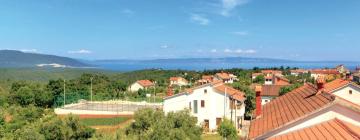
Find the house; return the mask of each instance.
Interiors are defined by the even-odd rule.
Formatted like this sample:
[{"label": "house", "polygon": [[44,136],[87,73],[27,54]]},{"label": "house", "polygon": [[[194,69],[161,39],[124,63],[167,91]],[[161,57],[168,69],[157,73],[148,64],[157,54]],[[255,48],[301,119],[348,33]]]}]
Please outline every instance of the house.
[{"label": "house", "polygon": [[136,92],[140,89],[147,89],[155,86],[155,84],[149,80],[139,80],[137,81],[131,85],[130,86],[128,90],[132,92]]},{"label": "house", "polygon": [[260,72],[266,76],[273,75],[277,75],[282,76],[282,71],[278,70],[263,70]]},{"label": "house", "polygon": [[170,85],[172,85],[185,86],[189,84],[187,80],[181,77],[170,77]]},{"label": "house", "polygon": [[338,78],[341,76],[339,72],[335,69],[312,69],[314,70],[310,70],[311,76],[312,78],[317,79],[320,77],[324,77],[327,79],[325,80],[330,80]]},{"label": "house", "polygon": [[234,75],[229,73],[221,72],[222,73],[217,73],[214,75],[214,79],[223,81],[225,83],[232,83],[237,80],[237,76]]},{"label": "house", "polygon": [[268,103],[275,98],[279,96],[280,96],[280,89],[286,85],[261,85],[263,86],[259,86],[255,87],[256,91],[256,93],[260,93],[258,95],[260,96],[261,100],[261,105],[264,105]]},{"label": "house", "polygon": [[310,71],[303,69],[296,69],[294,70],[290,70],[290,74],[295,76],[299,76],[298,75],[307,73]]},{"label": "house", "polygon": [[306,83],[302,86],[284,95],[277,98],[263,106],[261,106],[261,102],[257,96],[256,109],[255,113],[256,117],[251,123],[248,138],[251,139],[314,139],[360,139],[360,107],[351,101],[346,100],[344,93],[335,95],[337,91],[343,89],[346,82],[336,81],[333,83],[323,84],[324,80],[317,80],[317,86],[309,83]]},{"label": "house", "polygon": [[360,73],[357,73],[353,74],[353,81],[357,83],[360,83]]},{"label": "house", "polygon": [[355,73],[360,73],[360,67],[356,67],[355,69]]},{"label": "house", "polygon": [[245,106],[244,102],[246,98],[244,93],[231,87],[224,84],[224,83],[220,81],[218,82],[214,82],[189,89],[182,93],[171,96],[164,98],[163,109],[165,113],[180,111],[185,109],[189,109],[192,116],[196,117],[198,125],[203,126],[204,130],[210,132],[215,131],[220,124],[224,117],[234,122],[237,129],[241,128],[243,122],[245,111]]},{"label": "house", "polygon": [[273,75],[269,75],[265,76],[265,81],[264,85],[290,85],[290,81],[284,77],[277,75],[271,74]]},{"label": "house", "polygon": [[214,81],[214,77],[211,75],[204,75],[203,74],[202,79],[198,80],[197,83],[198,85],[202,85],[210,83]]},{"label": "house", "polygon": [[262,73],[252,73],[252,80],[256,79],[256,77],[263,75],[265,74]]},{"label": "house", "polygon": [[[331,94],[351,103],[355,104],[360,106],[360,86],[348,80],[341,79],[337,79],[327,83],[323,84],[323,86],[322,87],[320,83],[319,87],[321,92]],[[323,79],[322,81],[324,81]]]},{"label": "house", "polygon": [[344,74],[350,73],[350,70],[346,68],[343,64],[336,66],[335,68],[339,73]]}]

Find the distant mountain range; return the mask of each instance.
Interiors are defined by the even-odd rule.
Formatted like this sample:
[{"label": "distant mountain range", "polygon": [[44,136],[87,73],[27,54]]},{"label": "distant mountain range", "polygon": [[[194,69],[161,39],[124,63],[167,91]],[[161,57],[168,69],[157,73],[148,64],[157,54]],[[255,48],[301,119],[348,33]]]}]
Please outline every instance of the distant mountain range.
[{"label": "distant mountain range", "polygon": [[254,62],[258,63],[275,62],[285,62],[287,63],[292,62],[296,62],[296,61],[281,59],[261,58],[255,58],[237,57],[227,57],[223,58],[179,58],[163,59],[143,60],[96,60],[91,62],[96,63],[245,63]]},{"label": "distant mountain range", "polygon": [[130,71],[135,70],[159,68],[162,69],[172,69],[195,70],[216,69],[239,68],[249,69],[255,67],[265,68],[274,67],[286,66],[304,68],[315,68],[334,67],[339,64],[344,64],[350,68],[354,68],[360,64],[360,62],[352,61],[298,61],[282,59],[262,58],[231,57],[221,58],[181,58],[165,59],[143,60],[79,60],[66,57],[33,53],[27,53],[11,50],[0,50],[0,68],[25,67],[51,67],[62,68],[66,67],[85,68],[94,67],[102,69],[111,70]]},{"label": "distant mountain range", "polygon": [[19,67],[90,67],[91,65],[81,62],[75,59],[64,57],[57,56],[53,55],[49,55],[33,53],[25,53],[20,51],[10,50],[0,50],[0,67],[4,68]]}]

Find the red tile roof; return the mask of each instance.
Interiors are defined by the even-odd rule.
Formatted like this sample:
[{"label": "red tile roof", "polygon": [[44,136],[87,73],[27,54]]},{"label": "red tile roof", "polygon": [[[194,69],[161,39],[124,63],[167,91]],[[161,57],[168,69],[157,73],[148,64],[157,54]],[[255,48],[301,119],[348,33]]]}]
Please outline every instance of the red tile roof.
[{"label": "red tile roof", "polygon": [[290,85],[290,80],[287,79],[287,78],[280,76],[276,76],[275,74],[275,79],[277,79],[273,82],[275,82],[275,85]]},{"label": "red tile roof", "polygon": [[240,101],[244,101],[245,99],[245,94],[242,92],[231,87],[224,84],[222,84],[214,86],[214,89],[221,92],[225,94],[225,93],[229,95],[233,98]]},{"label": "red tile roof", "polygon": [[262,73],[252,73],[252,76],[255,77],[256,77],[264,74]]},{"label": "red tile roof", "polygon": [[177,81],[181,80],[187,82],[187,80],[181,77],[170,77],[170,81]]},{"label": "red tile roof", "polygon": [[271,140],[281,140],[302,139],[326,139],[331,140],[329,139],[344,140],[359,140],[360,138],[360,127],[351,124],[340,120],[338,119],[335,119],[328,121],[299,130],[275,137],[270,139]]},{"label": "red tile roof", "polygon": [[226,90],[226,94],[230,96],[232,98],[240,101],[244,101],[246,98],[244,93],[229,86],[225,85],[222,81],[218,80],[211,83],[195,87],[187,89],[185,89],[185,93],[183,94],[191,94],[193,93],[195,89],[201,88],[209,85],[213,87],[213,89],[223,94],[225,94],[225,88]]},{"label": "red tile roof", "polygon": [[324,88],[323,91],[329,93],[333,92],[335,90],[345,86],[351,83],[352,82],[347,80],[341,79],[336,79],[328,83],[324,84]]},{"label": "red tile roof", "polygon": [[318,90],[314,85],[306,83],[305,85],[290,92],[283,96],[281,96],[273,100],[269,103],[263,106],[262,112],[260,116],[256,119],[251,122],[250,130],[249,135],[250,139],[257,138],[276,129],[283,127],[288,124],[294,121],[304,117],[314,112],[318,111],[322,108],[331,103],[335,100],[335,97],[329,94],[323,93],[317,94]]},{"label": "red tile roof", "polygon": [[209,75],[204,75],[202,76],[202,80],[203,80],[207,82],[212,82],[214,80],[213,76]]},{"label": "red tile roof", "polygon": [[335,69],[313,69],[315,70],[311,70],[309,71],[313,74],[325,74],[329,75],[330,74],[335,74],[333,75],[341,74]]},{"label": "red tile roof", "polygon": [[261,73],[266,74],[282,74],[282,71],[278,70],[262,70]]},{"label": "red tile roof", "polygon": [[146,87],[154,86],[154,83],[149,80],[138,80],[137,83],[139,83],[141,86]]},{"label": "red tile roof", "polygon": [[229,73],[226,73],[222,72],[220,73],[216,73],[216,76],[222,79],[226,79],[224,80],[229,79],[231,78],[231,77]]},{"label": "red tile roof", "polygon": [[307,73],[308,71],[309,70],[301,69],[297,69],[295,70],[290,70],[291,73]]},{"label": "red tile roof", "polygon": [[261,89],[261,96],[277,96],[275,97],[279,96],[280,89],[285,86],[283,85],[263,85]]}]

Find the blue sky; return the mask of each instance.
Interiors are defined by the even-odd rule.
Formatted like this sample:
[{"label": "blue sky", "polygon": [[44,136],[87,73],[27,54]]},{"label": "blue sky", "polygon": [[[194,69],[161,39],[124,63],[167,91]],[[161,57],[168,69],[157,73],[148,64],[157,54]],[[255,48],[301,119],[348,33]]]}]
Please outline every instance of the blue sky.
[{"label": "blue sky", "polygon": [[360,60],[360,0],[0,0],[0,49],[11,49],[31,52],[51,54],[86,59],[144,59],[167,58],[212,57],[225,57],[234,56],[279,58],[297,60]]}]

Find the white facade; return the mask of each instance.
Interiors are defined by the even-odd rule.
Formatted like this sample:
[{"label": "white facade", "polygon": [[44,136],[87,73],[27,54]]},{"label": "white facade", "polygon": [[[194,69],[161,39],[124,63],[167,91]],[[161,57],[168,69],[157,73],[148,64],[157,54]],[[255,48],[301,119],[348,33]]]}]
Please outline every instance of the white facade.
[{"label": "white facade", "polygon": [[265,79],[265,81],[264,85],[273,85],[273,79],[267,78],[269,79]]},{"label": "white facade", "polygon": [[272,100],[273,100],[274,97],[270,96],[261,96],[261,105],[264,105],[268,103]]},{"label": "white facade", "polygon": [[322,74],[311,73],[310,77],[311,75],[311,78],[318,79],[320,77],[324,77],[326,75]]},{"label": "white facade", "polygon": [[331,120],[336,118],[343,121],[348,122],[354,125],[359,126],[360,126],[360,116],[359,112],[356,112],[341,105],[339,105],[335,104],[327,108],[316,113],[312,114],[307,117],[296,122],[290,125],[263,136],[263,137],[257,139],[265,139],[286,134],[312,126],[324,122]]},{"label": "white facade", "polygon": [[184,80],[186,79],[178,79],[176,80],[172,80],[170,81],[170,85],[173,85],[184,86],[188,85],[188,82]]},{"label": "white facade", "polygon": [[144,87],[137,82],[133,83],[131,86],[130,84],[129,91],[134,92],[136,92],[141,89],[146,89]]},{"label": "white facade", "polygon": [[231,120],[236,123],[237,129],[241,125],[245,111],[245,103],[238,101],[238,103],[242,105],[236,110],[230,108],[230,98],[223,93],[218,93],[220,92],[214,90],[210,84],[208,84],[193,90],[193,92],[189,94],[185,93],[176,95],[165,99],[163,108],[165,113],[174,112],[186,109],[190,110],[192,116],[196,117],[198,121],[198,125],[204,126],[207,120],[209,131],[215,131],[217,128],[217,122],[219,125],[219,120],[223,119],[224,114],[227,119]]},{"label": "white facade", "polygon": [[331,92],[332,94],[337,96],[350,102],[355,104],[360,105],[360,88],[357,86],[351,85],[353,84],[348,84],[348,85],[339,89],[335,90]]}]

